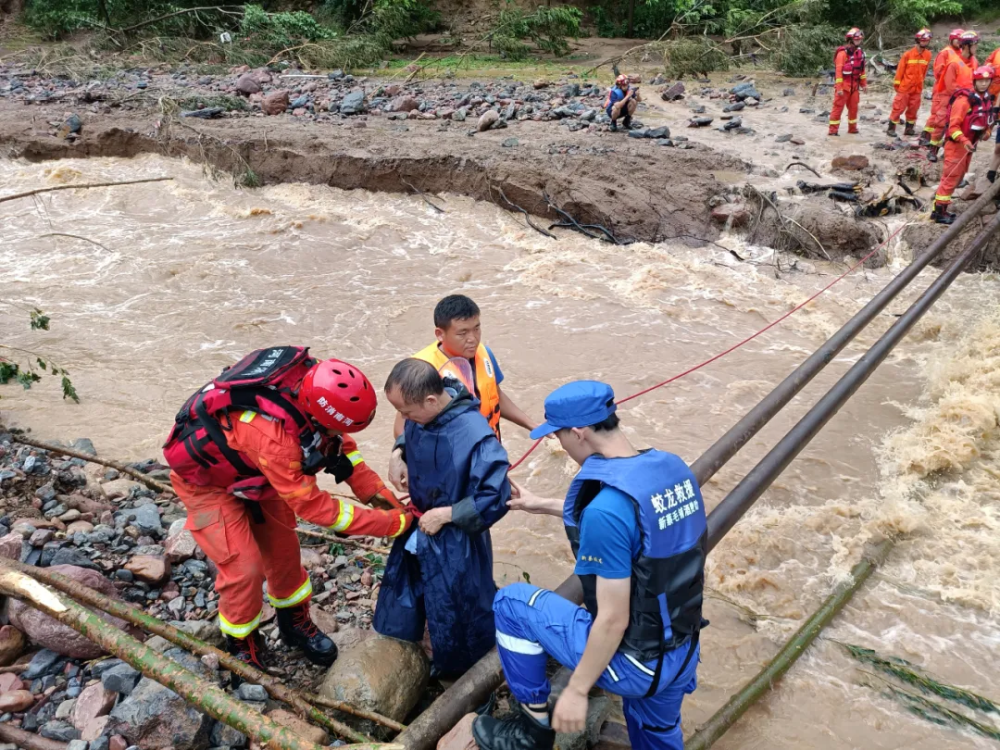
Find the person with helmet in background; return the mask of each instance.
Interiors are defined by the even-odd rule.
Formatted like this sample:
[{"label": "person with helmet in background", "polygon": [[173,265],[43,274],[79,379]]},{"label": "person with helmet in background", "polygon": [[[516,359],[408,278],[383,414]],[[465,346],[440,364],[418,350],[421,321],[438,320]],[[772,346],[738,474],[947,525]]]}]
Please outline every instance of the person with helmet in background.
[{"label": "person with helmet in background", "polygon": [[916,46],[903,54],[897,67],[894,83],[896,94],[892,105],[887,134],[894,137],[901,118],[905,121],[904,136],[915,136],[915,128],[926,76],[932,56],[929,46],[932,38],[932,33],[928,28],[923,28],[915,34]]},{"label": "person with helmet in background", "polygon": [[[218,569],[215,586],[219,596],[219,622],[231,654],[260,669],[266,666],[258,629],[263,609],[262,587],[266,579],[270,604],[276,609],[280,636],[287,645],[299,647],[311,662],[328,666],[337,658],[337,646],[311,622],[309,607],[312,590],[310,579],[301,563],[295,516],[342,534],[395,538],[408,529],[414,519],[363,460],[351,435],[369,426],[375,416],[377,399],[371,383],[357,367],[336,359],[316,361],[305,347],[280,346],[253,351],[190,397],[179,412],[164,448],[173,487],[189,514],[185,526]],[[339,500],[318,487],[315,475],[322,470],[347,483],[362,502],[386,504],[391,510],[361,507]]]},{"label": "person with helmet in background", "polygon": [[[995,72],[994,80],[989,90],[990,95],[994,98],[994,123],[998,118],[998,103],[1000,103],[1000,47],[997,47],[990,55],[984,64],[992,66]],[[1000,169],[1000,128],[996,129],[996,143],[992,160],[986,176],[991,184],[996,180],[998,169]]]},{"label": "person with helmet in background", "polygon": [[961,37],[965,30],[957,27],[949,33],[949,44],[939,52],[934,61],[933,65],[934,85],[932,89],[932,103],[931,110],[924,128],[918,140],[919,145],[928,145],[939,121],[946,116],[949,98],[943,91],[943,81],[945,69],[953,56],[958,56],[961,41]]},{"label": "person with helmet in background", "polygon": [[617,131],[617,120],[621,117],[623,121],[623,126],[627,131],[631,126],[631,118],[635,111],[640,100],[638,88],[631,88],[628,75],[617,75],[615,84],[609,91],[604,104],[605,111],[611,119],[610,128],[612,132]]},{"label": "person with helmet in background", "polygon": [[994,116],[994,100],[989,92],[997,72],[990,66],[984,65],[977,68],[972,74],[972,88],[962,88],[955,92],[950,106],[941,182],[936,191],[934,208],[930,217],[936,222],[947,225],[953,223],[955,216],[948,211],[954,190],[961,182],[970,165],[972,156],[978,143],[989,138]]},{"label": "person with helmet in background", "polygon": [[[940,85],[942,92],[946,95],[949,108],[956,91],[972,88],[972,74],[978,65],[975,55],[979,41],[979,35],[973,31],[964,31],[959,40],[959,52],[950,57],[945,67]],[[939,148],[944,141],[949,123],[949,111],[946,107],[937,121],[928,144],[928,159],[933,162],[937,161]],[[937,89],[937,81],[934,88]]]},{"label": "person with helmet in background", "polygon": [[845,34],[846,44],[837,48],[835,55],[835,96],[830,118],[828,136],[838,136],[843,111],[846,107],[848,114],[848,134],[855,134],[859,132],[857,127],[860,92],[867,91],[866,60],[865,54],[861,47],[864,37],[863,32],[857,28],[852,28]]}]

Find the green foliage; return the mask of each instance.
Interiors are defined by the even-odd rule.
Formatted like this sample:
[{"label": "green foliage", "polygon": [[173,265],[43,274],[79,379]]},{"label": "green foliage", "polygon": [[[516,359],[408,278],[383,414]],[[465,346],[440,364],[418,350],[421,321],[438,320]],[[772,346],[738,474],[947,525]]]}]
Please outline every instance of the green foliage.
[{"label": "green foliage", "polygon": [[707,37],[693,37],[665,43],[663,47],[663,55],[666,74],[672,78],[679,78],[686,75],[698,75],[703,76],[714,70],[729,70],[730,58],[719,46]]},{"label": "green foliage", "polygon": [[833,67],[834,50],[842,41],[840,31],[830,26],[817,25],[815,26],[798,26],[785,29],[781,35],[773,60],[775,67],[786,75],[803,77],[814,76],[822,71]]},{"label": "green foliage", "polygon": [[263,51],[268,50],[278,51],[307,42],[313,42],[334,38],[336,33],[318,23],[314,17],[304,11],[268,13],[259,5],[247,4],[239,28],[239,34],[243,42]]},{"label": "green foliage", "polygon": [[30,324],[32,330],[49,330],[50,318],[44,314],[40,309],[36,308],[30,311]]},{"label": "green foliage", "polygon": [[530,40],[540,50],[559,56],[565,55],[569,50],[567,37],[579,37],[582,13],[579,9],[571,6],[540,7],[531,13],[527,13],[513,4],[508,0],[507,6],[501,10],[497,22],[490,31],[490,44],[508,59],[516,60],[525,59],[530,49],[524,40]]},{"label": "green foliage", "polygon": [[[12,381],[20,385],[27,391],[32,385],[42,380],[42,375],[35,368],[53,376],[61,376],[61,386],[64,399],[68,398],[78,403],[80,399],[69,376],[69,372],[37,353],[28,350],[10,346],[0,343],[0,350],[6,350],[11,353],[7,356],[0,356],[0,385],[6,385]],[[37,308],[26,309],[29,314],[30,330],[49,330],[50,318]],[[0,300],[0,305],[25,310],[20,305]]]}]

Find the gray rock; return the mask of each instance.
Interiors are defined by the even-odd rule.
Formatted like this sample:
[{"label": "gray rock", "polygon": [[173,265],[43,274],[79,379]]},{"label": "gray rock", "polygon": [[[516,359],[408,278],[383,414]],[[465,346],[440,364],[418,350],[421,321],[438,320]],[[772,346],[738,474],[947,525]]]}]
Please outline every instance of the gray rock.
[{"label": "gray rock", "polygon": [[723,110],[725,112],[729,112],[740,111],[744,109],[746,105],[744,102],[740,101],[741,102],[736,102],[726,106]]},{"label": "gray rock", "polygon": [[56,673],[61,668],[64,658],[57,652],[47,649],[43,649],[34,655],[27,669],[22,675],[23,679],[28,680],[33,680],[43,676]]},{"label": "gray rock", "polygon": [[183,596],[178,596],[167,603],[166,607],[173,616],[178,617],[184,612],[186,603]]},{"label": "gray rock", "polygon": [[516,137],[512,137],[504,140],[501,145],[506,148],[511,148],[515,147],[519,145],[519,141]]},{"label": "gray rock", "polygon": [[110,750],[110,737],[106,736],[102,736],[94,740],[89,743],[89,750]]},{"label": "gray rock", "polygon": [[247,738],[244,734],[222,722],[216,722],[211,732],[210,739],[211,743],[217,747],[241,748],[246,746],[247,742]]},{"label": "gray rock", "polygon": [[593,122],[598,114],[596,109],[588,109],[579,114],[579,118],[580,120],[589,122]]},{"label": "gray rock", "polygon": [[101,570],[88,556],[79,550],[68,548],[61,548],[55,552],[50,562],[50,566],[69,565],[99,571]]},{"label": "gray rock", "polygon": [[677,82],[670,87],[661,94],[661,99],[665,101],[673,101],[681,99],[684,97],[686,90],[684,84],[681,82]]},{"label": "gray rock", "polygon": [[713,122],[713,118],[705,116],[707,117],[700,117],[692,118],[689,122],[689,127],[705,127],[709,125]]},{"label": "gray rock", "polygon": [[143,678],[128,697],[117,705],[110,714],[112,730],[142,748],[164,748],[171,747],[175,750],[200,750],[205,747],[209,738],[212,720],[190,705],[174,692],[152,680]]},{"label": "gray rock", "polygon": [[170,621],[171,625],[199,639],[207,642],[215,646],[221,646],[224,641],[224,637],[216,622],[205,620],[177,621]]},{"label": "gray rock", "polygon": [[794,88],[785,88],[783,91],[783,96],[787,97],[788,96],[792,96],[796,93]]},{"label": "gray rock", "polygon": [[342,70],[338,69],[333,71],[328,74],[328,79],[336,81],[343,79],[345,74]]},{"label": "gray rock", "polygon": [[243,75],[237,80],[236,87],[237,92],[248,97],[253,94],[261,92],[261,88],[258,82],[248,73]]},{"label": "gray rock", "polygon": [[80,732],[68,722],[57,720],[47,722],[40,727],[38,733],[42,736],[48,739],[64,742],[80,739]]},{"label": "gray rock", "polygon": [[352,115],[361,113],[364,109],[364,92],[360,91],[355,91],[346,95],[341,102],[340,107],[340,114],[345,115]]},{"label": "gray rock", "polygon": [[464,121],[467,119],[468,111],[467,107],[461,107],[454,112],[451,119],[454,121]]},{"label": "gray rock", "polygon": [[790,134],[784,134],[776,137],[775,142],[778,143],[783,143],[791,141],[793,136]]},{"label": "gray rock", "polygon": [[498,125],[500,121],[499,113],[494,109],[489,109],[479,119],[477,126],[477,132],[484,132]]},{"label": "gray rock", "polygon": [[78,739],[74,739],[67,744],[66,750],[88,750],[89,745],[87,741],[82,740]]},{"label": "gray rock", "polygon": [[76,451],[88,454],[88,455],[97,456],[97,451],[92,441],[88,438],[79,438],[70,443],[70,447]]},{"label": "gray rock", "polygon": [[738,117],[734,117],[731,121],[726,123],[723,127],[724,130],[729,131],[735,130],[742,127],[742,118]]},{"label": "gray rock", "polygon": [[201,109],[189,111],[185,111],[181,113],[181,117],[204,119],[212,119],[221,116],[225,111],[225,109],[220,107],[207,107]]},{"label": "gray rock", "polygon": [[642,139],[647,137],[647,129],[633,129],[628,132],[628,136],[631,138]]},{"label": "gray rock", "polygon": [[129,665],[122,663],[104,672],[100,678],[103,686],[108,690],[125,695],[130,695],[134,690],[141,677],[140,673]]},{"label": "gray rock", "polygon": [[670,132],[669,128],[665,126],[654,128],[652,128],[646,131],[646,137],[652,139],[659,139],[670,138]]},{"label": "gray rock", "polygon": [[158,507],[154,504],[150,503],[146,503],[128,512],[128,517],[130,520],[134,518],[133,523],[143,534],[150,534],[162,532],[162,523]]},{"label": "gray rock", "polygon": [[267,700],[268,696],[266,689],[262,686],[243,682],[239,688],[237,694],[240,700],[258,702]]},{"label": "gray rock", "polygon": [[91,673],[94,678],[100,679],[104,673],[124,663],[120,659],[114,658],[110,658],[94,663],[91,667]]}]

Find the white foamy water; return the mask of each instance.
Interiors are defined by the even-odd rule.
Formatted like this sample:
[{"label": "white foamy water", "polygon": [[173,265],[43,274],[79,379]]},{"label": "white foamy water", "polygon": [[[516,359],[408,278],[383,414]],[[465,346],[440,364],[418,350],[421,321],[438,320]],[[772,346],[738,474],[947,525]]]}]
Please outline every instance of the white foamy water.
[{"label": "white foamy water", "polygon": [[[207,179],[198,165],[149,156],[131,160],[99,159],[40,164],[0,161],[0,194],[57,184],[172,175],[173,182],[54,193],[0,205],[0,300],[42,309],[53,318],[50,332],[30,331],[25,311],[0,305],[4,344],[40,351],[71,371],[83,403],[65,404],[54,382],[42,381],[27,395],[11,385],[0,390],[3,419],[45,438],[91,437],[102,455],[129,460],[157,456],[177,408],[192,391],[248,350],[277,343],[307,344],[316,354],[353,360],[379,385],[394,363],[432,340],[431,308],[445,293],[466,292],[482,306],[485,338],[499,358],[507,392],[537,418],[546,392],[572,378],[606,379],[622,395],[650,386],[730,346],[798,304],[844,270],[833,265],[776,266],[765,253],[724,240],[756,263],[741,263],[718,246],[701,249],[643,244],[617,248],[569,234],[548,241],[497,207],[447,195],[437,215],[418,198],[290,184],[246,192]],[[828,635],[912,660],[941,678],[998,698],[993,676],[1000,666],[998,614],[998,348],[1000,344],[995,277],[963,276],[714,552],[708,567],[709,595],[700,690],[685,703],[685,727],[690,731],[756,672],[860,558],[865,545],[887,530],[908,532],[888,563],[836,621]],[[782,324],[727,358],[621,409],[624,423],[638,447],[656,445],[692,461],[887,282],[891,271],[857,273]],[[916,718],[862,683],[857,665],[824,640],[717,745],[724,750],[862,747],[923,749],[989,747],[993,742]],[[555,585],[572,569],[570,550],[555,519],[508,516],[495,534],[498,582],[518,580],[526,570],[536,584]],[[712,507],[883,331],[936,274],[927,272],[704,490]],[[575,466],[547,442],[518,471],[529,487],[544,494],[564,491]],[[360,437],[370,464],[383,471],[391,441],[392,411],[382,403],[375,425]],[[515,459],[531,442],[511,425],[504,440]],[[907,248],[892,249],[898,266]]]}]

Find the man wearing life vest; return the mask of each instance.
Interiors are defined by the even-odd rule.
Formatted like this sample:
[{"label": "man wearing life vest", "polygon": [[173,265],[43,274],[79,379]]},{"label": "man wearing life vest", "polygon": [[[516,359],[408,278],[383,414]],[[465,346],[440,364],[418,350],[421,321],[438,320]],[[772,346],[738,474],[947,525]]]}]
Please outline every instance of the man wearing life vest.
[{"label": "man wearing life vest", "polygon": [[609,91],[604,104],[605,111],[611,119],[610,128],[612,132],[617,132],[617,121],[621,116],[624,126],[627,131],[631,126],[631,118],[635,111],[640,100],[638,88],[631,88],[629,79],[627,75],[618,75],[614,85]]},{"label": "man wearing life vest", "polygon": [[[316,361],[304,347],[279,346],[252,352],[190,397],[179,412],[164,449],[173,487],[189,513],[185,526],[218,569],[215,586],[219,596],[219,621],[231,654],[259,668],[266,666],[258,629],[262,612],[262,588],[266,579],[269,601],[276,610],[280,636],[286,644],[299,647],[311,662],[328,666],[337,658],[337,646],[312,623],[308,609],[312,591],[310,578],[301,564],[295,516],[343,534],[396,538],[412,524],[412,516],[364,462],[351,435],[367,427],[375,416],[377,394],[361,370],[340,360]],[[357,507],[318,488],[315,476],[321,469],[346,482],[363,503],[381,500],[394,510]]]},{"label": "man wearing life vest", "polygon": [[931,217],[935,222],[948,225],[953,223],[955,216],[949,210],[954,189],[959,185],[970,165],[972,156],[978,143],[989,139],[994,116],[994,100],[989,91],[996,74],[992,66],[984,65],[976,69],[972,75],[972,88],[961,88],[954,94],[949,113],[948,138],[945,144],[941,183],[937,189],[934,208]]},{"label": "man wearing life vest", "polygon": [[894,137],[901,118],[905,121],[904,136],[915,136],[915,129],[924,86],[924,82],[932,55],[929,47],[933,33],[926,27],[915,33],[916,46],[903,54],[897,67],[894,83],[896,94],[892,105],[887,134]]},{"label": "man wearing life vest", "polygon": [[[973,31],[964,31],[959,40],[959,53],[950,56],[944,70],[941,82],[941,91],[946,95],[949,107],[956,90],[972,88],[972,73],[978,66],[975,55],[979,40],[978,34]],[[945,139],[949,114],[946,106],[936,123],[928,145],[928,159],[933,162],[937,161],[939,149]]]},{"label": "man wearing life vest", "polygon": [[[996,121],[997,110],[997,106],[1000,101],[1000,46],[991,53],[985,64],[992,66],[996,74],[989,91],[994,100],[994,118]],[[996,128],[996,144],[994,148],[994,154],[989,169],[987,173],[987,177],[990,183],[995,182],[998,169],[1000,169],[1000,128]]]},{"label": "man wearing life vest", "polygon": [[[680,713],[683,697],[695,690],[702,612],[706,541],[706,515],[700,490],[691,469],[678,456],[656,450],[637,451],[620,429],[611,386],[595,381],[575,381],[556,390],[545,399],[546,423],[531,433],[534,439],[554,432],[568,455],[582,467],[570,485],[565,500],[541,498],[523,489],[510,508],[562,517],[577,562],[575,570],[583,586],[585,610],[550,591],[522,582],[501,589],[494,602],[497,646],[506,679],[520,709],[516,717],[501,721],[484,715],[473,722],[472,732],[480,750],[552,750],[555,732],[578,732],[585,728],[589,692],[595,685],[622,697],[631,746],[639,750],[683,750]],[[550,656],[573,672],[550,717],[547,708],[550,689],[546,667]]]},{"label": "man wearing life vest", "polygon": [[855,134],[859,133],[857,124],[860,92],[867,91],[866,58],[861,46],[864,38],[863,32],[857,28],[852,28],[845,34],[846,44],[838,48],[835,55],[835,96],[830,118],[828,135],[838,136],[843,111],[846,107],[848,114],[848,134]]},{"label": "man wearing life vest", "polygon": [[[448,295],[438,302],[433,312],[436,341],[414,354],[415,358],[429,362],[438,370],[452,359],[467,359],[472,371],[472,395],[479,400],[479,410],[487,420],[499,439],[501,435],[500,418],[505,419],[527,430],[533,429],[537,424],[501,388],[504,376],[491,349],[483,343],[480,319],[481,311],[477,304],[466,295]],[[397,448],[390,458],[389,479],[401,491],[406,488],[406,467]],[[403,434],[404,418],[398,413],[394,425],[394,438]]]},{"label": "man wearing life vest", "polygon": [[966,31],[958,27],[949,33],[949,44],[938,53],[933,62],[934,85],[932,89],[932,106],[925,127],[921,133],[918,141],[919,145],[928,145],[939,121],[946,116],[947,109],[950,96],[944,93],[943,84],[944,72],[953,55],[958,57],[961,41],[961,37]]}]

